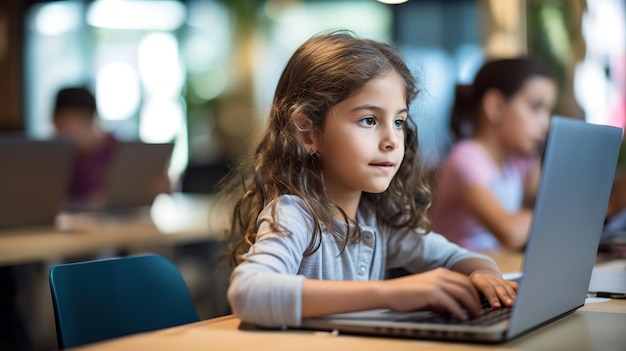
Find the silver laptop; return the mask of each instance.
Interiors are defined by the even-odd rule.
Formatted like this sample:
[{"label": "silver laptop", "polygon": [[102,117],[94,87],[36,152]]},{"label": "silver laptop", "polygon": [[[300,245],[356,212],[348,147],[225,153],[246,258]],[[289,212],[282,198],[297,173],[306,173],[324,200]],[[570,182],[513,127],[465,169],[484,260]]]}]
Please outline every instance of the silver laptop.
[{"label": "silver laptop", "polygon": [[33,140],[25,138],[0,138],[0,230],[13,229],[17,227],[38,227],[53,228],[56,218],[60,211],[66,195],[75,150],[72,143],[62,140]]},{"label": "silver laptop", "polygon": [[105,210],[122,210],[150,206],[162,187],[162,181],[170,182],[167,178],[167,170],[174,147],[174,143],[149,143],[125,141],[118,144],[111,162],[105,183]]},{"label": "silver laptop", "polygon": [[615,172],[618,153],[622,139],[622,129],[613,127],[589,124],[582,121],[553,116],[544,155],[542,177],[536,201],[529,241],[526,248],[522,276],[515,305],[509,309],[503,309],[499,312],[507,315],[504,320],[491,323],[478,323],[481,319],[471,320],[466,323],[429,312],[400,313],[387,310],[364,311],[303,320],[302,327],[310,329],[335,330],[339,332],[386,336],[494,343],[507,341],[573,312],[584,305],[597,251],[610,192]]}]

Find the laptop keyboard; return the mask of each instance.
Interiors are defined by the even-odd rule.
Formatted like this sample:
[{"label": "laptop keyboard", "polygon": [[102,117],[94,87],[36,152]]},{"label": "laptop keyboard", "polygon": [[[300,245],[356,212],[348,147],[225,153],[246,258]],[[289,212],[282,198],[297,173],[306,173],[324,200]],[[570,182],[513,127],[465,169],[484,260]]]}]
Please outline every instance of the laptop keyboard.
[{"label": "laptop keyboard", "polygon": [[464,321],[452,316],[443,315],[437,314],[424,318],[415,319],[411,318],[403,319],[400,321],[410,321],[422,323],[437,324],[469,325],[474,326],[489,325],[508,319],[512,309],[505,307],[495,309],[489,306],[488,302],[484,299],[481,309],[481,313],[478,317]]},{"label": "laptop keyboard", "polygon": [[490,308],[489,310],[482,310],[481,315],[475,318],[464,321],[452,316],[436,315],[426,319],[422,320],[423,323],[442,324],[450,324],[473,325],[473,326],[480,325],[489,325],[505,320],[509,317],[511,309],[509,308],[504,308],[494,309]]}]

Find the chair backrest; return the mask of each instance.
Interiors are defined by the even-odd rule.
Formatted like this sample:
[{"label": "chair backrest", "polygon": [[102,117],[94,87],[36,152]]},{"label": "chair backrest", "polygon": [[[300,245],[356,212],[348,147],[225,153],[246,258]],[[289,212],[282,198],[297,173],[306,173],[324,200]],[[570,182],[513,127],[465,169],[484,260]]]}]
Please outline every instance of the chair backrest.
[{"label": "chair backrest", "polygon": [[126,335],[169,327],[194,322],[200,320],[186,284],[180,272],[173,263],[161,256],[153,254],[141,255],[55,265],[50,270],[49,278],[54,308],[58,344],[59,348],[67,348]]}]

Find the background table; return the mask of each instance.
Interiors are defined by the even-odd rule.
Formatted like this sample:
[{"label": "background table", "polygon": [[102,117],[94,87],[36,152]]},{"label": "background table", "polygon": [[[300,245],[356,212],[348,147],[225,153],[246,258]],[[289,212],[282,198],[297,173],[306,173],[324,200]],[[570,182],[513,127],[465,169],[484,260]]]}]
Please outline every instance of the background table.
[{"label": "background table", "polygon": [[88,254],[104,250],[119,249],[134,251],[197,242],[218,241],[223,238],[224,231],[228,226],[228,209],[221,206],[210,196],[196,196],[185,194],[173,194],[158,196],[152,207],[136,209],[121,216],[100,212],[62,213],[58,216],[56,228],[27,227],[21,228],[5,228],[0,231],[0,265],[8,265],[39,261],[61,257],[68,257]]}]

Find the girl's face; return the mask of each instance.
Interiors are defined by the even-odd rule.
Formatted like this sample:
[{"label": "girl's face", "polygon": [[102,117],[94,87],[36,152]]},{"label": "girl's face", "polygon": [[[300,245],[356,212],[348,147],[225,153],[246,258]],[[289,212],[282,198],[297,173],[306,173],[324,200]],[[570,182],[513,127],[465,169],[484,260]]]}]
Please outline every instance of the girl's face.
[{"label": "girl's face", "polygon": [[331,108],[325,118],[322,132],[312,136],[315,148],[321,157],[324,165],[323,174],[326,187],[331,197],[337,202],[354,195],[360,196],[361,192],[379,193],[385,191],[399,168],[404,156],[404,124],[409,115],[405,99],[405,88],[402,80],[396,72],[391,72],[380,77],[371,80],[362,88],[345,100]]},{"label": "girl's face", "polygon": [[503,105],[502,117],[498,126],[498,132],[501,140],[508,149],[514,152],[525,154],[531,154],[537,152],[545,140],[549,125],[550,116],[556,100],[557,90],[555,83],[550,79],[543,77],[535,77],[529,79],[515,95]]}]

